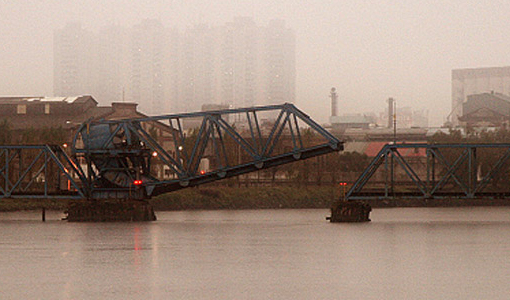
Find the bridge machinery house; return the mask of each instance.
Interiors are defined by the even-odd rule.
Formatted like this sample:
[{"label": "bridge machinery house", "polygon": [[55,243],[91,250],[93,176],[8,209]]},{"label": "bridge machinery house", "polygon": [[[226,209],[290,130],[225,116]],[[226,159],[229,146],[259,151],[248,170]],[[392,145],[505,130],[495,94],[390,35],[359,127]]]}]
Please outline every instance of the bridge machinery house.
[{"label": "bridge machinery house", "polygon": [[[136,103],[115,102],[108,106],[99,106],[97,101],[90,95],[68,97],[42,97],[38,96],[0,97],[0,122],[6,122],[11,134],[10,144],[24,144],[28,143],[35,144],[54,143],[54,141],[45,141],[40,138],[34,137],[27,141],[23,139],[23,133],[29,130],[56,129],[64,132],[63,146],[70,145],[79,126],[89,120],[114,120],[136,118],[146,118],[146,115],[138,111]],[[169,126],[157,121],[151,121],[143,124],[145,130],[155,133],[158,141],[166,149],[173,147],[172,130]],[[166,172],[161,166],[156,166],[159,175],[163,177]]]}]

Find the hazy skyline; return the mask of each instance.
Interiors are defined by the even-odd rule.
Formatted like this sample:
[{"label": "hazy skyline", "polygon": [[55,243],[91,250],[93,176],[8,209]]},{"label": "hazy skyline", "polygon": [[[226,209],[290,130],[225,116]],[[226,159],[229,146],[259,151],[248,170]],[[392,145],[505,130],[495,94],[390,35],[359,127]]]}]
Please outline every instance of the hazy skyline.
[{"label": "hazy skyline", "polygon": [[184,28],[202,23],[214,25],[232,21],[237,16],[251,16],[258,24],[265,24],[272,19],[283,19],[296,33],[296,105],[321,122],[326,122],[330,112],[329,91],[334,85],[339,93],[339,113],[351,113],[384,110],[387,97],[394,97],[397,101],[397,107],[410,106],[414,109],[430,109],[430,124],[439,125],[451,110],[451,69],[510,65],[510,44],[508,16],[510,1],[493,1],[486,3],[471,1],[355,1],[264,1],[209,1],[199,0],[177,1],[151,1],[145,2],[112,0],[75,2],[58,0],[52,1],[22,1],[0,0],[0,66],[0,95],[53,95],[53,32],[68,22],[80,22],[84,28],[92,30],[111,24],[130,26],[147,18],[159,19],[166,27]]}]

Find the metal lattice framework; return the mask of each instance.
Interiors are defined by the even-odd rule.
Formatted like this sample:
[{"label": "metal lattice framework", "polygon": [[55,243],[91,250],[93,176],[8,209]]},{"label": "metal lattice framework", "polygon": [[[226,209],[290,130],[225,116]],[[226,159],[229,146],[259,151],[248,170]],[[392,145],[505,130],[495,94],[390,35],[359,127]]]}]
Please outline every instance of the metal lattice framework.
[{"label": "metal lattice framework", "polygon": [[[70,149],[55,145],[11,146],[0,146],[0,198],[135,199],[146,199],[156,195],[292,162],[344,149],[342,143],[291,104],[171,115],[112,121],[99,121],[87,122],[80,127]],[[213,162],[211,167],[202,168],[204,161]],[[272,118],[262,120],[264,113]],[[196,124],[190,127],[186,122]],[[162,177],[161,170],[166,170]]]},{"label": "metal lattice framework", "polygon": [[[86,123],[79,129],[73,144],[73,151],[77,161],[87,164],[86,172],[80,171],[86,179],[82,186],[88,191],[83,193],[92,198],[145,198],[180,189],[292,162],[344,149],[342,143],[292,104],[191,113],[112,121],[99,121]],[[272,123],[261,126],[261,114],[270,114],[276,117]],[[168,173],[166,178],[157,175],[153,166],[163,166]],[[214,162],[214,166],[205,170],[200,167],[205,159]],[[197,124],[194,130],[185,129],[185,122],[193,122]],[[162,136],[160,132],[165,132],[167,136]],[[140,186],[133,186],[136,181]],[[244,122],[234,121],[240,119]]]},{"label": "metal lattice framework", "polygon": [[83,192],[81,183],[85,178],[83,173],[70,157],[66,153],[61,147],[57,146],[42,145],[40,146],[0,146],[0,198],[51,198],[55,199],[60,198],[83,198],[87,196]]},{"label": "metal lattice framework", "polygon": [[[441,199],[443,198],[510,198],[510,144],[504,144],[388,144],[383,147],[356,181],[346,195],[347,199],[354,200],[404,198]],[[404,156],[404,152],[416,154],[409,157]],[[377,176],[378,180],[374,180]]]}]

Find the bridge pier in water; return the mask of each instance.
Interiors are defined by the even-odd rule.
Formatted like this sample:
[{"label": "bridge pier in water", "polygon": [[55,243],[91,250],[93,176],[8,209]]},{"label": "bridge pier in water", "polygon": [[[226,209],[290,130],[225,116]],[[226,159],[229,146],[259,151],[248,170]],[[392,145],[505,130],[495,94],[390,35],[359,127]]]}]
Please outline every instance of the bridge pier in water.
[{"label": "bridge pier in water", "polygon": [[74,201],[69,204],[67,219],[70,222],[129,222],[133,221],[137,222],[142,221],[156,221],[156,216],[153,208],[147,201],[133,200],[84,200],[80,201]]},{"label": "bridge pier in water", "polygon": [[370,222],[369,215],[371,210],[371,206],[365,202],[359,201],[337,201],[331,209],[331,217],[326,218],[332,222]]}]

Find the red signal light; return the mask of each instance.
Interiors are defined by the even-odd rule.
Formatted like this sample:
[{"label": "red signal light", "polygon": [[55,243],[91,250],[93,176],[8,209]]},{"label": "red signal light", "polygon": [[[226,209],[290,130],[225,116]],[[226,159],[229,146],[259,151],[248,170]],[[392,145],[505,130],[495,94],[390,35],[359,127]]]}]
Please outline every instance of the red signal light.
[{"label": "red signal light", "polygon": [[137,186],[141,185],[142,184],[142,180],[134,180],[133,184]]},{"label": "red signal light", "polygon": [[205,173],[204,169],[203,171],[202,169],[200,172],[201,175],[204,175]]}]

